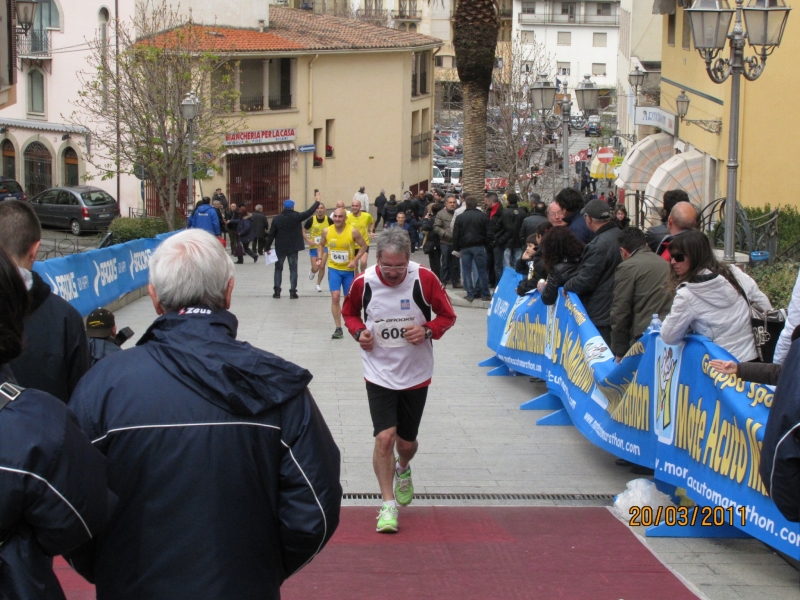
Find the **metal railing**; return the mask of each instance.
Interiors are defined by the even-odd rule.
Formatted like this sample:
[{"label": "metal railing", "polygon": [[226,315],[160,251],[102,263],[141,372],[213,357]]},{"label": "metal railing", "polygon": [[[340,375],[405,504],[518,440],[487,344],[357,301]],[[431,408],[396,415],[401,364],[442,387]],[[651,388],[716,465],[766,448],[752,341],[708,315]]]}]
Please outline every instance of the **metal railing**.
[{"label": "metal railing", "polygon": [[538,14],[521,12],[518,16],[520,24],[540,24],[544,23],[551,24],[569,24],[592,25],[619,25],[619,19],[618,15],[587,15],[583,14],[573,15],[551,14]]},{"label": "metal railing", "polygon": [[[769,252],[769,262],[771,263],[776,259],[778,240],[778,219],[779,211],[777,207],[765,215],[750,218],[740,203],[737,202],[736,213],[735,250],[746,253],[765,250]],[[726,198],[722,197],[715,200],[702,209],[698,218],[699,228],[707,234],[716,248],[722,248],[724,244]]]},{"label": "metal railing", "polygon": [[389,12],[387,9],[377,8],[366,8],[362,9],[358,9],[356,13],[357,18],[364,20],[375,20],[380,21],[384,20],[388,18]]},{"label": "metal railing", "polygon": [[420,135],[412,135],[411,140],[411,159],[419,159],[421,154],[422,136]]},{"label": "metal railing", "polygon": [[420,21],[422,17],[421,11],[414,9],[405,9],[401,7],[401,9],[392,11],[391,13],[392,19],[396,20],[415,21]]},{"label": "metal railing", "polygon": [[269,106],[270,110],[279,110],[293,108],[292,99],[291,94],[286,94],[283,93],[272,96],[272,94],[269,98]]},{"label": "metal railing", "polygon": [[249,112],[264,111],[264,99],[263,95],[259,96],[248,96],[250,97],[241,96],[239,99],[240,109],[245,112]]},{"label": "metal railing", "polygon": [[39,58],[51,56],[52,42],[51,30],[30,30],[27,35],[17,35],[17,53],[20,58],[25,58],[32,57]]},{"label": "metal railing", "polygon": [[501,6],[498,10],[498,16],[502,19],[513,19],[513,9],[510,7]]}]

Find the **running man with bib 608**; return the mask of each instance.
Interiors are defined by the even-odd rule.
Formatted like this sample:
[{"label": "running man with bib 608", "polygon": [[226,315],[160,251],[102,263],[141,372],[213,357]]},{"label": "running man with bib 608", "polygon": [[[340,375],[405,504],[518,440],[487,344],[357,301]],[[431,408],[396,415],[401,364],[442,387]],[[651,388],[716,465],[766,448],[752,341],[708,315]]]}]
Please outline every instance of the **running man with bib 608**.
[{"label": "running man with bib 608", "polygon": [[409,463],[418,449],[417,436],[433,372],[433,353],[432,340],[438,339],[455,324],[456,317],[449,299],[437,276],[428,269],[410,261],[411,249],[408,233],[398,228],[390,228],[383,231],[377,239],[377,263],[356,278],[346,298],[342,312],[348,330],[361,346],[364,374],[375,439],[373,464],[383,499],[376,528],[378,532],[396,532],[398,528],[398,504],[405,506],[413,500],[413,487]]},{"label": "running man with bib 608", "polygon": [[[341,320],[341,307],[340,302],[342,289],[346,297],[355,276],[355,270],[361,256],[366,253],[367,245],[359,230],[346,223],[346,212],[344,208],[337,207],[332,214],[334,225],[323,230],[319,242],[317,264],[321,266],[327,259],[329,288],[331,292],[331,310],[336,327],[331,339],[343,339]],[[359,251],[354,250],[358,245]]]}]

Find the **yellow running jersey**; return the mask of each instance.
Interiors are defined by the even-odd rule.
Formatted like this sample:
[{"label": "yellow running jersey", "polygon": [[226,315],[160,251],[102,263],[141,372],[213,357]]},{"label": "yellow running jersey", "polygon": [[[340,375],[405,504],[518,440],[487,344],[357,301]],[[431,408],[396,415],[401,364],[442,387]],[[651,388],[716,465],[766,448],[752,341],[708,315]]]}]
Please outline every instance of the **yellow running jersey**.
[{"label": "yellow running jersey", "polygon": [[319,241],[323,231],[328,227],[333,225],[333,221],[326,214],[321,222],[318,220],[316,215],[311,216],[305,224],[310,226],[306,228],[309,238],[313,241],[309,248],[314,249],[318,247]]},{"label": "yellow running jersey", "polygon": [[350,225],[356,227],[361,234],[365,241],[367,246],[370,246],[371,241],[369,234],[370,227],[374,221],[373,217],[368,213],[362,210],[357,218],[353,213],[348,214],[346,222]]},{"label": "yellow running jersey", "polygon": [[337,232],[335,226],[331,226],[326,229],[326,240],[328,256],[327,267],[343,271],[354,271],[354,268],[348,268],[348,263],[350,263],[356,255],[355,244],[353,237],[353,226],[345,224],[344,230],[341,234]]}]

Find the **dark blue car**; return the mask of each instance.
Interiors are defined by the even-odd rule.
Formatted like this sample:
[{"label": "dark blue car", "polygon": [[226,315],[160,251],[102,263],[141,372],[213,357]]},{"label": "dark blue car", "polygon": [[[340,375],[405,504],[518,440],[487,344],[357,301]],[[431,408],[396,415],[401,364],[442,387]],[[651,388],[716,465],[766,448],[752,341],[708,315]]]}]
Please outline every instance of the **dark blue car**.
[{"label": "dark blue car", "polygon": [[25,193],[19,183],[12,179],[5,177],[0,177],[0,201],[11,199],[15,199],[25,201],[27,198]]}]

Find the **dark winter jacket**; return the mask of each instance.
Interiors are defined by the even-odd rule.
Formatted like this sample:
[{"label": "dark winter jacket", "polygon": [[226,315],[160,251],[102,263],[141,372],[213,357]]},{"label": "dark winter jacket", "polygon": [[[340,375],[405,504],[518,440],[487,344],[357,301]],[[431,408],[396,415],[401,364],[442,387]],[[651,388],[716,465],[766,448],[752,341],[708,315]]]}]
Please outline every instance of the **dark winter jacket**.
[{"label": "dark winter jacket", "polygon": [[373,203],[375,207],[377,214],[381,215],[385,206],[387,203],[387,197],[383,194],[379,194],[375,199]]},{"label": "dark winter jacket", "polygon": [[516,249],[524,246],[519,239],[521,226],[523,221],[528,215],[527,209],[510,203],[503,211],[501,216],[502,232],[498,242],[498,246],[510,249]]},{"label": "dark winter jacket", "polygon": [[338,526],[341,497],[339,451],[307,387],[312,377],[307,370],[236,339],[238,321],[230,312],[200,306],[165,314],[153,323],[135,347],[104,359],[89,372],[76,390],[70,405],[97,449],[108,457],[109,486],[121,499],[106,534],[99,536],[96,545],[71,556],[79,573],[96,582],[98,598],[130,599],[169,598],[258,600],[279,597],[280,583],[316,556]]},{"label": "dark winter jacket", "polygon": [[737,365],[737,376],[744,381],[760,383],[768,385],[777,385],[778,380],[782,369],[782,364],[753,362],[742,362]]},{"label": "dark winter jacket", "polygon": [[427,212],[428,201],[424,198],[416,198],[414,201],[414,212],[417,219],[423,219]]},{"label": "dark winter jacket", "polygon": [[317,201],[307,210],[303,212],[298,212],[292,209],[286,209],[280,214],[273,218],[266,241],[266,250],[270,250],[274,241],[277,255],[284,256],[301,251],[306,247],[302,232],[302,224],[314,214],[320,203]]},{"label": "dark winter jacket", "polygon": [[[22,392],[0,410],[0,538],[0,598],[11,600],[64,600],[64,595],[52,567],[52,557],[73,550],[98,534],[108,521],[116,499],[108,492],[105,457],[95,449],[65,404],[51,395],[37,390],[29,389]],[[0,400],[5,401],[19,391],[7,383],[10,372],[0,373]]]},{"label": "dark winter jacket", "polygon": [[515,267],[515,271],[523,276],[523,278],[518,285],[516,291],[519,296],[523,296],[537,287],[538,279],[534,275],[534,269],[533,260],[528,260],[521,258],[517,260]]},{"label": "dark winter jacket", "polygon": [[212,202],[218,200],[221,204],[224,210],[227,211],[229,206],[228,201],[224,193],[216,193],[216,191],[212,197]]},{"label": "dark winter jacket", "polygon": [[644,245],[633,253],[629,259],[619,264],[615,271],[610,321],[612,329],[611,338],[611,349],[615,356],[622,357],[627,353],[633,341],[639,338],[651,323],[653,314],[658,314],[663,321],[669,313],[672,305],[673,293],[666,289],[670,278],[671,270],[669,263],[653,253]]},{"label": "dark winter jacket", "polygon": [[582,255],[580,267],[575,275],[564,284],[564,289],[569,292],[575,292],[580,298],[588,314],[589,318],[596,327],[609,326],[614,284],[614,275],[616,268],[622,261],[618,239],[622,232],[612,221],[603,225],[596,233],[594,237],[584,248]]},{"label": "dark winter jacket", "polygon": [[545,305],[551,305],[555,304],[558,298],[559,289],[571,278],[575,275],[580,267],[580,260],[571,260],[567,259],[559,263],[554,266],[552,272],[548,274],[544,291],[542,293],[542,300]]},{"label": "dark winter jacket", "polygon": [[116,343],[112,337],[102,338],[88,337],[88,347],[90,362],[90,367],[95,365],[100,360],[114,353],[121,351],[121,347]]},{"label": "dark winter jacket", "polygon": [[45,391],[66,403],[80,379],[89,368],[87,344],[83,320],[77,310],[65,300],[51,292],[51,288],[36,272],[32,272],[33,285],[29,293],[31,311],[24,321],[24,341],[22,354],[9,365],[20,386]]},{"label": "dark winter jacket", "polygon": [[764,484],[772,499],[785,518],[792,522],[800,522],[800,436],[798,432],[800,428],[800,339],[792,343],[779,377],[772,405],[770,409],[761,449],[760,472]]},{"label": "dark winter jacket", "polygon": [[401,212],[407,213],[410,211],[414,212],[415,208],[414,201],[410,199],[405,199],[398,204],[398,210]]},{"label": "dark winter jacket", "polygon": [[264,239],[267,234],[267,217],[263,212],[255,210],[250,216],[253,239]]},{"label": "dark winter jacket", "polygon": [[664,238],[670,235],[670,233],[666,223],[661,223],[661,224],[651,227],[646,232],[646,240],[648,245],[655,254]]},{"label": "dark winter jacket", "polygon": [[582,243],[586,244],[593,239],[595,235],[586,223],[583,215],[579,211],[565,217],[564,219],[567,223],[569,228]]},{"label": "dark winter jacket", "polygon": [[382,213],[386,224],[390,224],[396,222],[396,217],[399,211],[400,205],[395,201],[390,200],[385,206]]},{"label": "dark winter jacket", "polygon": [[204,230],[218,237],[221,232],[218,212],[211,204],[201,204],[192,214],[189,218],[186,225],[187,229],[196,228]]},{"label": "dark winter jacket", "polygon": [[238,237],[238,241],[244,244],[246,244],[253,241],[254,237],[252,227],[252,223],[249,215],[243,218],[233,219],[230,223],[235,224],[236,228],[235,230]]},{"label": "dark winter jacket", "polygon": [[456,251],[460,251],[466,248],[478,246],[485,246],[491,241],[491,227],[489,219],[486,213],[476,209],[467,209],[456,218],[453,228],[453,246]]},{"label": "dark winter jacket", "polygon": [[436,250],[440,249],[440,239],[438,235],[434,230],[434,223],[435,217],[431,216],[422,220],[421,230],[425,235],[424,239],[423,250],[426,254]]},{"label": "dark winter jacket", "polygon": [[489,218],[490,224],[490,239],[488,245],[494,247],[505,248],[504,243],[505,233],[503,225],[503,214],[504,210],[502,203],[498,203],[493,213],[491,209],[487,210],[486,213]]},{"label": "dark winter jacket", "polygon": [[548,221],[547,216],[536,214],[532,214],[523,219],[520,229],[519,239],[521,248],[525,248],[527,238],[531,235],[535,233],[540,224]]}]

